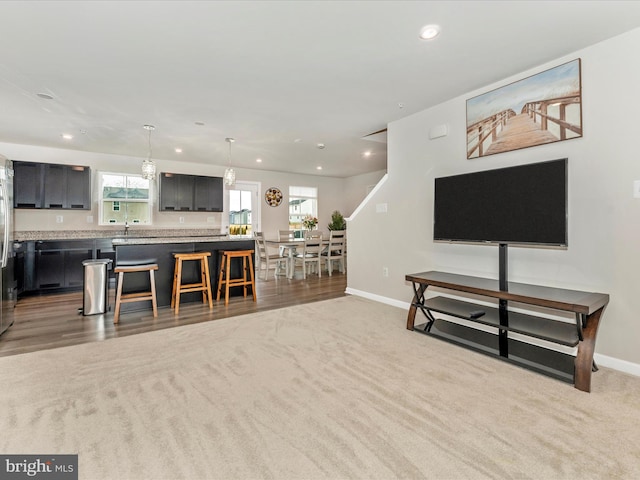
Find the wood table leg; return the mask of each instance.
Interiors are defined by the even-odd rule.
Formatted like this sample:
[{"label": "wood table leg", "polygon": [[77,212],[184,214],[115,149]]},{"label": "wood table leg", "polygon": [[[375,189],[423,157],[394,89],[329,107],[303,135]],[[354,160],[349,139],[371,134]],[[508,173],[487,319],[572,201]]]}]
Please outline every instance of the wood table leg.
[{"label": "wood table leg", "polygon": [[600,320],[605,307],[603,307],[587,317],[586,323],[583,327],[583,340],[579,342],[577,355],[575,361],[574,382],[575,388],[586,392],[590,392],[591,386],[591,377],[593,365],[593,358],[595,347],[597,332]]},{"label": "wood table leg", "polygon": [[414,329],[415,317],[418,305],[424,305],[424,293],[428,285],[424,284],[420,284],[418,288],[414,282],[413,287],[414,291],[414,295],[408,314],[406,327],[409,331]]}]

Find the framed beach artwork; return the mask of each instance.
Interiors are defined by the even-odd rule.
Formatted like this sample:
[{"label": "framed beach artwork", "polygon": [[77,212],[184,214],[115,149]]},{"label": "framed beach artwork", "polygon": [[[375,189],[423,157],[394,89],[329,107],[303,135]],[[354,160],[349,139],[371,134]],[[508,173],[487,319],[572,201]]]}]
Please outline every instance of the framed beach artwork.
[{"label": "framed beach artwork", "polygon": [[581,78],[581,60],[577,59],[467,100],[466,105],[467,135],[467,159],[471,159],[559,141],[582,137]]}]

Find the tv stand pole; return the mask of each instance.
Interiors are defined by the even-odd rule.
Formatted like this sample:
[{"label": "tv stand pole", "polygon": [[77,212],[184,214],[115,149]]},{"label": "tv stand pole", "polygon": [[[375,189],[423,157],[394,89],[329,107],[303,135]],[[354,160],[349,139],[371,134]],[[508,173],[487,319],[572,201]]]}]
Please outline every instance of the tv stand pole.
[{"label": "tv stand pole", "polygon": [[[503,329],[499,329],[498,335],[499,337],[499,355],[502,357],[508,357],[508,329],[509,325],[508,310],[508,301],[505,299],[499,299],[499,317],[500,325],[506,327]],[[508,244],[502,242],[499,246],[499,291],[508,292]]]}]

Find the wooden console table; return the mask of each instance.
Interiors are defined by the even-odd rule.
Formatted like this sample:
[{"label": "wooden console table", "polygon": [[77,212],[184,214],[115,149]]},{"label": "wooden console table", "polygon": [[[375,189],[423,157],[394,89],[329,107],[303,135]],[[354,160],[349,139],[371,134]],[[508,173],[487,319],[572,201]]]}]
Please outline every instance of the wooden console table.
[{"label": "wooden console table", "polygon": [[[578,390],[590,392],[592,371],[597,370],[593,358],[598,326],[604,310],[609,301],[609,295],[509,282],[501,289],[498,280],[431,271],[406,275],[406,280],[412,282],[414,294],[407,320],[407,329],[433,336],[573,384]],[[495,308],[442,296],[425,298],[426,289],[430,286],[477,295],[499,300]],[[550,319],[525,313],[515,312],[508,309],[508,301],[575,314],[575,323]],[[508,331],[571,347],[577,346],[577,355],[571,355],[510,338]],[[434,317],[436,312],[495,328],[494,333]],[[415,316],[419,308],[428,320],[426,324],[414,326]]]}]

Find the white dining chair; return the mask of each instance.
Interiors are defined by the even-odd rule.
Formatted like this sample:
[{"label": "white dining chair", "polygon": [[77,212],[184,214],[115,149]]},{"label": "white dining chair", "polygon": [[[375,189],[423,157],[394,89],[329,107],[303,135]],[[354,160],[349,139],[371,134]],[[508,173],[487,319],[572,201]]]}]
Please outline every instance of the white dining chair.
[{"label": "white dining chair", "polygon": [[[322,247],[322,240],[317,238],[311,238],[309,239],[305,239],[302,245],[302,251],[297,253],[294,258],[294,268],[299,264],[302,266],[303,278],[306,279],[308,267],[315,267],[314,272],[315,270],[320,278],[321,274],[321,265],[322,259],[321,255]],[[310,274],[311,270],[309,270]]]},{"label": "white dining chair", "polygon": [[326,264],[329,276],[331,276],[335,267],[333,262],[339,262],[339,271],[344,274],[346,270],[345,265],[346,237],[346,230],[331,230],[330,233],[328,246],[322,251],[321,256],[324,260]]},{"label": "white dining chair", "polygon": [[264,269],[264,280],[267,281],[269,277],[269,270],[274,269],[274,277],[288,273],[288,257],[283,257],[277,252],[265,243],[263,232],[254,232],[254,236],[257,248],[256,263],[256,276],[260,277],[260,272]]}]

